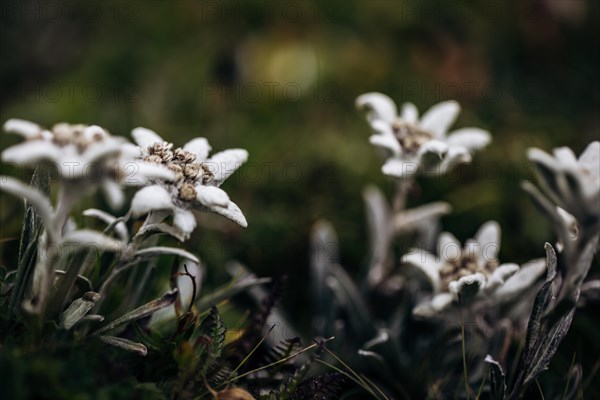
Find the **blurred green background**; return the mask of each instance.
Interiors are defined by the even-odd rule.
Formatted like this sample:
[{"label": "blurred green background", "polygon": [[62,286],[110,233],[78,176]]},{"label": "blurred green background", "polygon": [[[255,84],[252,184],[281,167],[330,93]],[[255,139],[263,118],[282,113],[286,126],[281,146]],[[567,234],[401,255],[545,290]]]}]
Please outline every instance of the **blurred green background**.
[{"label": "blurred green background", "polygon": [[[600,136],[598,67],[599,2],[594,0],[384,1],[290,1],[279,2],[155,1],[26,1],[2,2],[0,29],[0,120],[17,117],[48,125],[63,121],[99,124],[117,135],[127,136],[137,126],[149,127],[179,146],[199,135],[207,138],[215,151],[241,146],[250,152],[250,160],[223,187],[246,214],[250,226],[244,230],[215,215],[198,215],[206,228],[197,230],[187,247],[208,262],[208,283],[224,280],[223,266],[228,259],[238,259],[259,275],[276,276],[287,272],[291,277],[284,303],[297,325],[309,327],[308,238],[311,225],[319,218],[330,218],[340,235],[342,264],[356,274],[367,264],[367,236],[361,192],[368,183],[376,184],[390,196],[393,185],[380,172],[381,161],[368,141],[369,128],[354,106],[355,97],[367,91],[383,91],[400,103],[412,100],[422,111],[444,99],[457,99],[464,108],[455,127],[478,126],[492,131],[493,144],[476,156],[475,162],[440,178],[423,178],[409,197],[411,206],[441,199],[452,203],[455,213],[443,219],[443,226],[464,241],[486,220],[497,219],[503,227],[502,261],[522,262],[543,255],[543,242],[556,240],[549,226],[518,187],[521,180],[532,176],[524,154],[531,145],[547,149],[568,144],[579,154],[588,142]],[[0,259],[3,265],[14,266],[22,203],[0,193]],[[16,136],[0,135],[1,149],[20,141]],[[9,166],[2,165],[3,173],[18,173]],[[88,199],[84,207],[103,200]]]}]

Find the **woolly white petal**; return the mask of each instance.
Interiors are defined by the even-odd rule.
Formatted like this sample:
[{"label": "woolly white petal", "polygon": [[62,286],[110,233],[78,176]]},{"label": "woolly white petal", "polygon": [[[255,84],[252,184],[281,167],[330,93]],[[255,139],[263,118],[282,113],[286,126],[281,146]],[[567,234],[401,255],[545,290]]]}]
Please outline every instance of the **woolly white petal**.
[{"label": "woolly white petal", "polygon": [[140,189],[134,196],[131,203],[131,208],[133,216],[136,217],[146,214],[153,210],[161,210],[170,209],[173,207],[171,196],[165,189],[157,185],[153,185]]},{"label": "woolly white petal", "polygon": [[537,148],[529,148],[527,151],[527,156],[529,160],[536,164],[541,164],[546,167],[552,170],[555,170],[560,168],[558,161],[553,157],[544,151]]},{"label": "woolly white petal", "polygon": [[230,201],[229,197],[226,192],[219,188],[214,186],[209,186],[199,185],[195,187],[197,196],[197,200],[203,205],[210,208],[214,206],[227,207]]},{"label": "woolly white petal", "polygon": [[122,138],[111,138],[90,145],[81,156],[83,161],[86,165],[86,167],[92,163],[96,163],[112,155],[116,155],[120,153],[123,142]]},{"label": "woolly white petal", "polygon": [[402,105],[402,109],[400,117],[403,121],[413,124],[417,124],[418,122],[418,118],[419,114],[417,108],[413,103],[407,102]]},{"label": "woolly white petal", "polygon": [[600,175],[600,141],[594,141],[588,145],[580,156],[578,160],[580,166],[587,170],[591,173],[596,175],[596,176]]},{"label": "woolly white petal", "polygon": [[204,163],[214,175],[213,181],[218,187],[245,162],[248,160],[248,152],[243,149],[230,149],[215,154]]},{"label": "woolly white petal", "polygon": [[135,142],[141,147],[146,148],[151,145],[155,143],[163,143],[164,141],[157,133],[149,129],[141,127],[133,129],[132,136]]},{"label": "woolly white petal", "polygon": [[142,149],[138,146],[135,145],[127,142],[122,144],[121,149],[121,157],[125,160],[137,159],[143,155]]},{"label": "woolly white petal", "polygon": [[85,128],[83,132],[83,135],[86,139],[91,140],[105,139],[109,136],[107,131],[101,127],[97,125],[90,125]]},{"label": "woolly white petal", "polygon": [[429,109],[421,118],[420,125],[423,129],[429,132],[437,139],[444,139],[449,128],[454,122],[460,111],[460,107],[458,103],[454,101],[446,101],[437,104]]},{"label": "woolly white petal", "polygon": [[516,264],[509,263],[511,264],[503,264],[497,267],[493,272],[488,278],[485,287],[486,290],[492,290],[501,285],[509,278],[513,275],[519,270],[519,266]]},{"label": "woolly white petal", "polygon": [[138,186],[147,184],[151,180],[155,179],[168,181],[172,181],[176,180],[176,174],[165,166],[160,164],[136,160],[137,161],[129,161],[122,163],[121,168],[125,176],[122,180],[124,185],[133,186]]},{"label": "woolly white petal", "polygon": [[244,215],[240,209],[235,203],[230,201],[227,207],[211,207],[209,210],[225,217],[243,227],[246,228],[248,225],[247,221]]},{"label": "woolly white petal", "polygon": [[577,238],[579,231],[579,227],[576,218],[561,207],[556,207],[557,213],[558,216],[563,223],[565,228],[568,230],[569,236],[573,240]]},{"label": "woolly white petal", "polygon": [[489,132],[478,128],[464,128],[453,131],[448,137],[447,140],[448,146],[460,146],[472,151],[480,149],[488,145],[491,141],[491,136]]},{"label": "woolly white petal", "polygon": [[10,163],[30,165],[40,161],[45,160],[56,162],[60,161],[62,153],[60,149],[53,144],[44,141],[36,140],[32,140],[8,148],[2,152],[2,161]]},{"label": "woolly white petal", "polygon": [[437,251],[439,257],[446,262],[452,261],[459,257],[460,257],[462,250],[460,242],[451,234],[447,232],[442,232],[439,237]]},{"label": "woolly white petal", "polygon": [[174,216],[173,225],[177,228],[183,233],[186,238],[192,233],[196,226],[196,220],[194,215],[192,211],[181,209],[174,209]]},{"label": "woolly white petal", "polygon": [[378,134],[369,136],[369,142],[373,145],[384,148],[390,150],[393,154],[397,155],[401,153],[401,148],[399,142],[394,138],[390,136],[386,135]]},{"label": "woolly white petal", "polygon": [[425,318],[432,317],[444,310],[451,305],[455,298],[452,294],[445,292],[436,295],[430,300],[422,303],[416,306],[413,310],[413,314],[417,317]]},{"label": "woolly white petal", "polygon": [[115,209],[121,206],[124,202],[124,195],[121,189],[120,185],[113,181],[104,178],[101,185],[102,189],[111,208]]},{"label": "woolly white petal", "polygon": [[421,270],[429,279],[435,291],[438,292],[441,287],[441,281],[439,271],[442,267],[444,263],[439,258],[424,250],[420,249],[412,249],[407,254],[402,257],[402,262],[409,264]]},{"label": "woolly white petal", "polygon": [[574,153],[570,148],[566,147],[554,148],[553,153],[555,157],[559,162],[562,166],[570,168],[578,168],[578,161]]},{"label": "woolly white petal", "polygon": [[375,92],[372,92],[361,95],[357,98],[355,103],[357,108],[361,110],[365,110],[367,113],[367,119],[370,121],[380,119],[391,123],[397,117],[398,113],[397,107],[394,101],[388,96],[384,94]]},{"label": "woolly white petal", "polygon": [[535,260],[521,266],[521,268],[493,293],[494,299],[499,300],[506,301],[518,298],[520,294],[524,291],[532,289],[535,282],[546,270],[546,263],[544,259],[538,259],[540,260]]},{"label": "woolly white petal", "polygon": [[200,162],[206,160],[211,149],[211,147],[208,142],[206,138],[195,138],[190,141],[184,145],[183,149],[197,156],[196,162]]},{"label": "woolly white petal", "polygon": [[42,132],[42,128],[38,125],[32,122],[26,120],[18,119],[10,119],[5,122],[3,127],[6,132],[10,132],[19,134],[25,138],[32,138],[38,135]]},{"label": "woolly white petal", "polygon": [[382,172],[386,175],[398,178],[412,176],[418,171],[419,167],[419,163],[415,161],[403,161],[397,158],[390,158],[382,167]]},{"label": "woolly white petal", "polygon": [[497,258],[501,243],[501,229],[498,223],[494,221],[488,221],[480,227],[475,236],[475,240],[479,245],[480,251],[480,256],[483,260],[488,261],[495,260]]}]

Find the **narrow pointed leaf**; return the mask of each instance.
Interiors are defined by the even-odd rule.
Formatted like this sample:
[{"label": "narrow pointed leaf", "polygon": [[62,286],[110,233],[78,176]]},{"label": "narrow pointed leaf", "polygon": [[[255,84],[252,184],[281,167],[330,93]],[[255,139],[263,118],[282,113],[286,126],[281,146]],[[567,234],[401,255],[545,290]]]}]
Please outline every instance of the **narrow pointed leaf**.
[{"label": "narrow pointed leaf", "polygon": [[110,345],[116,347],[138,354],[142,356],[147,356],[147,348],[143,344],[131,341],[126,339],[113,336],[99,336],[99,339],[105,343]]},{"label": "narrow pointed leaf", "polygon": [[178,293],[177,289],[173,289],[172,291],[168,292],[160,298],[152,301],[127,313],[121,317],[92,333],[96,335],[113,329],[126,323],[148,316],[161,309],[169,306],[175,302]]},{"label": "narrow pointed leaf", "polygon": [[504,400],[504,397],[506,389],[505,375],[503,370],[499,363],[495,360],[489,355],[487,355],[484,360],[489,366],[490,370],[490,384],[491,398],[494,400]]},{"label": "narrow pointed leaf", "polygon": [[100,298],[100,294],[93,292],[87,292],[80,298],[73,301],[70,305],[60,316],[60,327],[66,330],[70,329],[82,319],[95,305]]},{"label": "narrow pointed leaf", "polygon": [[173,255],[185,258],[192,261],[196,263],[200,263],[200,260],[196,256],[189,252],[182,249],[167,247],[155,246],[157,247],[151,247],[140,250],[135,253],[134,257],[141,261],[163,255]]}]

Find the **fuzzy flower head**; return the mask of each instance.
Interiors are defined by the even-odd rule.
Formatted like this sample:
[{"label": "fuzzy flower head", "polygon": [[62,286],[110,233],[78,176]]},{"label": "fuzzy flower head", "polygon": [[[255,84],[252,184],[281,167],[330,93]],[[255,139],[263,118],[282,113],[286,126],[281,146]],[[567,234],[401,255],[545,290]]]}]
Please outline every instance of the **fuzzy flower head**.
[{"label": "fuzzy flower head", "polygon": [[168,169],[174,174],[175,179],[150,179],[147,186],[137,192],[132,201],[132,211],[135,217],[154,211],[167,210],[173,213],[173,224],[182,239],[187,239],[196,226],[196,220],[191,210],[195,209],[211,211],[226,217],[244,227],[248,226],[246,220],[239,208],[219,186],[243,163],[247,160],[248,154],[244,149],[232,149],[217,153],[208,158],[211,148],[206,139],[202,138],[193,139],[182,147],[174,148],[172,144],[164,141],[158,134],[145,128],[137,128],[131,133],[139,147],[139,159],[144,162],[156,164]]},{"label": "fuzzy flower head", "polygon": [[424,250],[414,249],[401,258],[404,262],[421,270],[433,285],[433,296],[427,300],[417,305],[413,311],[415,315],[423,317],[431,317],[445,310],[453,304],[469,304],[479,300],[492,299],[502,301],[514,297],[515,293],[528,287],[543,271],[544,264],[538,264],[521,269],[517,264],[500,264],[497,259],[500,243],[500,228],[496,222],[490,221],[482,226],[473,239],[467,241],[463,248],[453,235],[445,232],[441,234],[438,242],[437,257]]},{"label": "fuzzy flower head", "polygon": [[600,142],[596,141],[589,144],[582,154],[577,158],[571,149],[567,147],[555,148],[552,155],[536,148],[529,149],[528,156],[534,165],[542,188],[552,202],[561,210],[560,215],[564,220],[565,215],[571,214],[578,223],[587,226],[597,227],[600,222]]},{"label": "fuzzy flower head", "polygon": [[367,93],[357,97],[356,107],[366,111],[366,117],[374,133],[370,138],[370,143],[386,150],[389,156],[382,168],[384,174],[397,178],[407,177],[419,173],[444,173],[457,164],[471,162],[471,153],[484,147],[491,141],[489,132],[476,128],[464,128],[447,134],[448,129],[452,125],[460,111],[458,103],[451,101],[445,101],[434,106],[420,118],[416,106],[411,103],[404,103],[400,115],[394,100],[381,93]]},{"label": "fuzzy flower head", "polygon": [[55,125],[50,129],[45,129],[34,123],[27,121],[15,119],[10,119],[4,125],[4,131],[20,134],[26,141],[8,148],[2,154],[2,161],[15,164],[35,167],[41,163],[46,163],[56,170],[61,181],[68,184],[73,184],[77,186],[81,194],[87,192],[99,185],[104,190],[111,205],[118,206],[122,204],[124,197],[118,185],[126,173],[119,162],[122,158],[122,146],[126,142],[124,138],[112,136],[104,129],[96,125],[91,125],[60,123]]}]

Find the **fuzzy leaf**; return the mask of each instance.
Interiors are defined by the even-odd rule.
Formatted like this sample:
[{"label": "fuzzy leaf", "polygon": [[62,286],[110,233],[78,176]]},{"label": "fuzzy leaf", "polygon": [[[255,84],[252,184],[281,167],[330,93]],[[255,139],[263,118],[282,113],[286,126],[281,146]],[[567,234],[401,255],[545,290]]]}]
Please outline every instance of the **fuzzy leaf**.
[{"label": "fuzzy leaf", "polygon": [[94,306],[100,298],[100,294],[93,292],[87,292],[80,298],[73,301],[70,305],[60,316],[60,327],[66,330],[70,329],[82,319]]},{"label": "fuzzy leaf", "polygon": [[94,332],[93,335],[97,335],[104,332],[108,331],[128,322],[148,316],[161,309],[169,306],[174,303],[177,297],[177,289],[173,289],[172,291],[168,292],[160,298],[152,301],[127,313],[121,317]]},{"label": "fuzzy leaf", "polygon": [[182,249],[174,248],[170,247],[154,246],[156,247],[151,247],[140,250],[135,253],[134,256],[138,261],[142,261],[162,255],[173,255],[185,258],[192,261],[199,265],[200,261],[196,256],[189,252]]},{"label": "fuzzy leaf", "polygon": [[[51,219],[52,209],[46,198],[49,196],[50,186],[50,176],[46,169],[36,168],[33,174],[30,185],[31,187],[36,189],[39,194],[39,204],[37,205],[29,200],[25,200],[25,212],[22,227],[19,249],[18,264],[17,273],[10,300],[10,309],[15,310],[16,305],[21,304],[28,289],[33,275],[37,253],[37,248],[36,243],[40,235],[43,231],[44,223],[48,223]],[[42,215],[38,214],[38,208],[42,209]],[[4,177],[0,177],[0,180],[4,181]]]},{"label": "fuzzy leaf", "polygon": [[489,364],[490,380],[490,387],[491,395],[493,400],[503,400],[505,395],[506,388],[505,375],[503,370],[500,364],[489,355],[487,355],[484,360],[485,362]]},{"label": "fuzzy leaf", "polygon": [[389,260],[389,245],[392,238],[390,220],[391,211],[384,196],[379,189],[373,186],[369,186],[363,192],[363,196],[365,203],[369,227],[369,231],[371,250],[371,259],[369,263],[368,282],[371,287],[377,286],[388,274],[390,265]]},{"label": "fuzzy leaf", "polygon": [[99,336],[99,339],[105,343],[128,351],[136,353],[142,356],[147,356],[147,348],[143,344],[131,341],[123,338],[112,336]]},{"label": "fuzzy leaf", "polygon": [[359,290],[343,268],[338,265],[334,265],[332,269],[332,274],[327,279],[327,284],[333,292],[340,307],[345,310],[353,330],[357,334],[361,337],[369,338],[375,335],[375,329],[367,307]]}]

